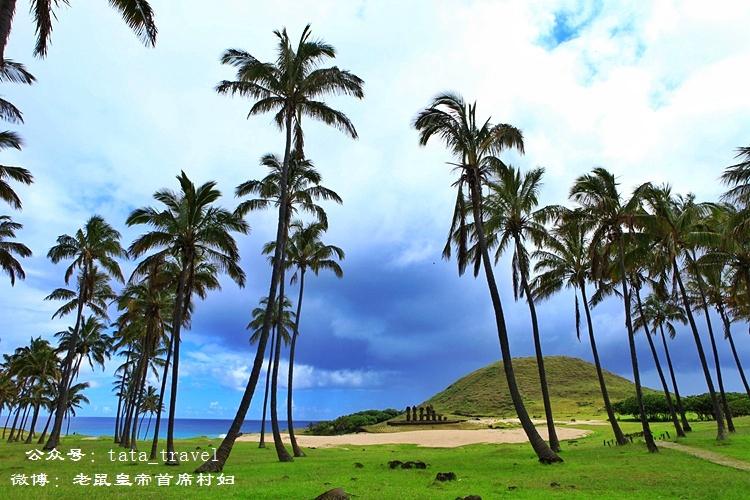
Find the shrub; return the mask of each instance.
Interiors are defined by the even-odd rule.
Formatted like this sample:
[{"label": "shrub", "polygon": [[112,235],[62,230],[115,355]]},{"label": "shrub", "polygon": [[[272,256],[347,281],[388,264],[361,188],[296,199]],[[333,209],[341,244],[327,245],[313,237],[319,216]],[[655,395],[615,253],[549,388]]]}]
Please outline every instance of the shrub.
[{"label": "shrub", "polygon": [[350,433],[359,431],[363,427],[379,423],[393,418],[402,412],[394,409],[387,409],[385,410],[368,410],[339,417],[332,421],[324,421],[310,424],[307,429],[308,433],[316,435],[337,435]]}]

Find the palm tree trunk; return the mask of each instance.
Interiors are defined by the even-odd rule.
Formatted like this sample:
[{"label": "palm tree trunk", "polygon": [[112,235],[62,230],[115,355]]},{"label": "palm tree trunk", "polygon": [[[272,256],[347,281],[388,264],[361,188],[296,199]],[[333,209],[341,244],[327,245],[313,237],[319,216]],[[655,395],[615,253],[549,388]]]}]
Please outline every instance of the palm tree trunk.
[{"label": "palm tree trunk", "polygon": [[153,412],[149,412],[149,417],[147,423],[147,427],[143,435],[144,440],[148,435],[153,414]]},{"label": "palm tree trunk", "polygon": [[675,258],[672,261],[673,270],[680,292],[685,310],[692,332],[707,385],[714,409],[717,425],[717,440],[723,440],[727,438],[722,409],[718,401],[702,345],[691,309],[689,300],[682,280],[680,271]]},{"label": "palm tree trunk", "polygon": [[52,417],[52,413],[50,410],[45,426],[41,435],[38,441],[37,440],[37,444],[41,444],[44,442]]},{"label": "palm tree trunk", "polygon": [[22,405],[20,403],[17,408],[16,412],[7,441],[8,443],[13,442],[17,424],[18,424],[19,417],[22,409]]},{"label": "palm tree trunk", "polygon": [[[539,331],[538,322],[535,306],[527,280],[525,269],[521,269],[520,273],[523,290],[526,296],[531,318],[535,352],[540,381],[542,395],[548,432],[548,439],[550,448],[556,452],[560,452],[560,444],[556,433],[548,387]],[[517,252],[521,250],[520,240],[516,239]]]},{"label": "palm tree trunk", "polygon": [[8,411],[8,415],[6,418],[6,420],[3,428],[2,439],[5,439],[6,429],[7,431],[9,420],[13,413],[13,408],[9,404]]},{"label": "palm tree trunk", "polygon": [[71,373],[72,364],[79,339],[79,335],[83,314],[84,299],[87,295],[85,282],[86,283],[89,270],[86,264],[82,270],[81,279],[81,288],[79,291],[76,321],[70,341],[70,345],[62,366],[62,375],[58,387],[58,395],[56,403],[55,416],[51,432],[46,444],[43,449],[47,451],[54,449],[58,446],[64,418],[67,410],[68,396],[68,389]]},{"label": "palm tree trunk", "polygon": [[14,439],[15,442],[18,442],[19,440],[24,438],[25,428],[26,422],[31,409],[31,405],[26,405],[24,409],[22,418],[19,426],[18,431]]},{"label": "palm tree trunk", "polygon": [[637,354],[632,324],[630,304],[630,296],[628,292],[624,255],[624,248],[623,235],[619,234],[619,254],[618,258],[621,276],[621,283],[624,307],[625,308],[626,324],[633,373],[636,392],[636,398],[639,410],[644,436],[648,451],[652,453],[659,451],[653,438],[648,420],[647,421],[642,395],[642,389],[638,364]]},{"label": "palm tree trunk", "polygon": [[141,377],[137,389],[137,397],[133,412],[134,412],[132,426],[130,448],[134,450],[137,449],[137,431],[138,417],[140,412],[148,367],[148,357],[144,355],[143,361],[143,365]]},{"label": "palm tree trunk", "polygon": [[617,444],[622,445],[626,444],[627,442],[617,420],[613,409],[611,403],[606,385],[603,372],[598,353],[590,311],[585,289],[585,283],[579,283],[579,289],[580,289],[586,317],[589,336],[594,362],[606,412],[616,440]]},{"label": "palm tree trunk", "polygon": [[39,413],[40,407],[39,402],[34,409],[33,415],[30,426],[29,433],[25,441],[25,444],[30,444],[33,437],[35,428]]},{"label": "palm tree trunk", "polygon": [[164,464],[176,466],[179,465],[174,448],[174,427],[176,404],[179,367],[180,334],[184,313],[183,309],[185,300],[184,293],[187,276],[187,267],[192,260],[192,255],[184,255],[182,261],[173,311],[172,327],[173,333],[173,358],[172,377],[170,391],[170,404],[168,416],[167,439],[167,460]]},{"label": "palm tree trunk", "polygon": [[120,438],[120,434],[119,429],[123,398],[124,391],[125,381],[128,375],[128,371],[130,359],[131,354],[129,349],[126,359],[125,370],[121,381],[118,398],[118,405],[117,409],[115,425],[114,434],[114,442],[119,444]]},{"label": "palm tree trunk", "polygon": [[295,320],[294,329],[291,341],[289,359],[287,390],[287,413],[288,431],[293,452],[295,457],[304,457],[305,455],[301,448],[299,447],[294,433],[293,414],[293,375],[294,361],[296,342],[298,337],[304,286],[305,268],[300,269],[300,279],[299,292]]},{"label": "palm tree trunk", "polygon": [[278,388],[278,374],[281,355],[281,343],[283,330],[285,326],[283,322],[284,315],[283,306],[285,298],[284,292],[285,282],[285,268],[282,254],[280,282],[279,289],[277,325],[277,334],[274,361],[272,371],[270,407],[271,419],[271,424],[274,443],[278,458],[280,462],[288,462],[292,460],[282,440],[278,419],[278,406],[277,402]]},{"label": "palm tree trunk", "polygon": [[267,363],[265,390],[263,405],[261,430],[260,435],[259,448],[265,448],[265,431],[268,400],[269,391],[271,376],[271,369],[274,353],[274,349],[277,327],[275,323],[272,328],[271,343],[272,348],[269,351],[269,355]]},{"label": "palm tree trunk", "polygon": [[287,212],[287,181],[289,161],[290,157],[293,110],[287,109],[285,129],[286,135],[285,149],[280,186],[281,194],[277,226],[276,244],[273,259],[271,281],[269,288],[267,309],[251,373],[236,414],[226,436],[215,453],[215,459],[207,461],[196,469],[196,473],[221,471],[232,450],[233,445],[240,432],[241,427],[251,402],[261,371],[269,335],[272,316],[272,309],[278,285],[282,259],[285,251],[287,234],[286,226]]},{"label": "palm tree trunk", "polygon": [[552,450],[539,434],[529,416],[518,388],[513,367],[505,319],[488,249],[482,218],[481,200],[482,192],[476,166],[470,173],[472,178],[471,195],[474,223],[486,279],[494,311],[504,369],[511,397],[520,422],[540,462],[547,464],[557,462],[563,462],[561,458]]},{"label": "palm tree trunk", "polygon": [[68,436],[69,434],[70,427],[72,416],[73,415],[67,415],[67,422],[66,431],[65,435]]},{"label": "palm tree trunk", "polygon": [[167,347],[167,355],[161,379],[161,384],[158,404],[156,412],[156,418],[153,437],[149,459],[152,460],[156,459],[161,419],[161,415],[163,408],[163,403],[166,387],[166,381],[168,376],[172,350],[171,346],[174,341],[174,333],[172,332]]},{"label": "palm tree trunk", "polygon": [[660,334],[671,378],[675,396],[677,407],[681,417],[681,423],[682,427],[685,432],[691,432],[692,429],[687,419],[680,395],[670,355],[663,328],[663,325],[660,325]]},{"label": "palm tree trunk", "polygon": [[[735,428],[733,422],[731,413],[725,393],[719,355],[710,317],[709,309],[703,286],[703,281],[699,271],[697,269],[694,273],[701,300],[701,304],[705,317],[710,339],[719,389],[719,394],[727,425],[728,432],[735,432]],[[695,261],[695,256],[693,253],[693,264]]]},{"label": "palm tree trunk", "polygon": [[644,314],[640,294],[640,288],[634,285],[632,287],[635,291],[637,303],[638,311],[643,321],[642,326],[649,345],[658,375],[661,382],[667,405],[677,436],[681,437],[685,437],[685,433],[680,424],[669,390],[660,362],[651,334],[646,317]]},{"label": "palm tree trunk", "polygon": [[10,33],[15,10],[16,0],[5,0],[0,3],[0,64],[4,64],[5,60],[5,51]]},{"label": "palm tree trunk", "polygon": [[741,379],[747,394],[750,398],[750,387],[747,380],[735,346],[731,330],[731,324],[722,304],[718,304],[717,308],[723,323],[726,338],[729,342],[732,353]]}]

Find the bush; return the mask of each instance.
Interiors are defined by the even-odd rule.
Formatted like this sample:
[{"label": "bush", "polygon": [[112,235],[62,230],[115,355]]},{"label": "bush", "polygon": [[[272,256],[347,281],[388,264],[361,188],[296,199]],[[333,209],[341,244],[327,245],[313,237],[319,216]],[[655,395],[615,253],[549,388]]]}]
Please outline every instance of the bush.
[{"label": "bush", "polygon": [[[682,402],[685,411],[696,413],[699,420],[710,420],[715,419],[712,402],[709,393],[683,397]],[[645,412],[648,420],[659,421],[667,421],[670,417],[666,397],[662,394],[645,394],[643,398]],[[746,394],[738,393],[725,393],[732,416],[743,416],[750,415],[750,399]],[[639,410],[634,396],[613,404],[614,411],[621,415],[630,415],[637,419],[639,418]],[[672,403],[676,404],[674,398]]]},{"label": "bush", "polygon": [[387,409],[385,410],[368,410],[352,414],[339,417],[332,421],[324,421],[310,424],[307,429],[308,434],[321,435],[337,435],[358,432],[363,427],[383,422],[395,417],[402,412],[394,409]]}]

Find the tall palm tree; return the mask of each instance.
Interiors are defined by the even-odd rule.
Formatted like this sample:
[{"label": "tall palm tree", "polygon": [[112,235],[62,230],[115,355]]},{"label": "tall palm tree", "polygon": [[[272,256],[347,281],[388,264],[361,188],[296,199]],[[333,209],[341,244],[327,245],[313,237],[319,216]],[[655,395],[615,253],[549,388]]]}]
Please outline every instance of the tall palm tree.
[{"label": "tall palm tree", "polygon": [[73,363],[83,318],[84,305],[90,304],[96,290],[97,276],[101,275],[99,268],[107,275],[123,282],[122,273],[116,259],[125,253],[119,242],[120,234],[100,216],[92,216],[83,227],[72,236],[66,234],[58,237],[57,244],[50,249],[47,256],[54,263],[69,259],[73,259],[65,273],[66,285],[72,276],[77,273],[78,283],[78,293],[76,305],[76,319],[69,347],[63,363],[53,426],[48,440],[44,448],[49,451],[58,445],[63,421],[67,406],[68,389],[70,382]]},{"label": "tall palm tree", "polygon": [[[280,184],[281,201],[278,206],[278,214],[275,252],[269,289],[269,308],[275,304],[278,286],[280,282],[287,236],[287,185],[293,138],[297,149],[301,153],[303,144],[302,117],[306,116],[342,130],[353,138],[358,137],[355,128],[345,114],[328,106],[322,99],[325,95],[348,95],[361,99],[363,95],[363,81],[354,74],[336,67],[320,67],[326,60],[334,58],[336,53],[334,47],[320,40],[312,40],[309,24],[304,29],[296,48],[292,43],[285,29],[274,32],[279,41],[277,61],[273,63],[263,63],[247,52],[235,49],[225,50],[221,62],[237,68],[237,80],[221,82],[217,87],[218,93],[250,97],[255,101],[247,116],[252,116],[268,112],[275,112],[274,121],[285,134],[285,143]],[[249,407],[260,375],[271,325],[272,316],[269,309],[255,356],[251,373],[235,417],[216,454],[216,460],[206,461],[195,472],[209,472],[222,470],[240,430]]]},{"label": "tall palm tree", "polygon": [[443,253],[444,258],[450,258],[452,245],[456,245],[459,274],[463,273],[469,261],[469,213],[475,230],[471,233],[476,240],[479,258],[475,261],[482,264],[492,301],[506,378],[515,409],[524,430],[540,461],[544,463],[563,461],[541,437],[529,417],[518,388],[513,368],[505,319],[490,257],[488,244],[483,223],[483,190],[486,186],[491,168],[503,164],[497,155],[507,148],[515,148],[523,152],[523,139],[520,130],[510,125],[504,124],[492,125],[490,121],[476,122],[476,104],[467,105],[461,96],[448,92],[435,97],[429,106],[418,114],[413,126],[420,132],[420,145],[426,145],[433,136],[442,139],[454,158],[459,177],[454,184],[457,189],[457,198],[447,243]]},{"label": "tall palm tree", "polygon": [[[259,444],[259,448],[265,448],[265,432],[266,414],[268,403],[268,398],[271,379],[271,367],[276,356],[275,340],[278,333],[285,344],[288,344],[290,340],[290,331],[292,330],[294,322],[291,302],[285,298],[285,302],[283,306],[283,312],[281,321],[275,318],[272,319],[273,326],[272,331],[271,342],[272,348],[269,352],[266,371],[266,377],[260,436]],[[265,320],[268,298],[264,297],[260,302],[258,307],[254,308],[251,314],[252,318],[247,327],[253,332],[249,339],[250,344],[256,344],[259,340],[262,333],[262,326]],[[279,315],[279,309],[275,307],[271,307],[272,314]]]},{"label": "tall palm tree", "polygon": [[[644,311],[640,291],[643,285],[648,280],[634,264],[629,272],[629,278],[631,289],[634,293],[631,299],[632,305],[636,312],[633,322],[633,328],[637,332],[639,328],[644,331],[664,394],[670,416],[677,436],[680,437],[685,437],[685,432],[680,423],[678,416],[678,412],[675,408],[661,365],[652,337],[652,333],[655,334],[650,328],[650,322]],[[647,251],[640,256],[647,258],[651,257]]]},{"label": "tall palm tree", "polygon": [[[614,175],[603,168],[597,167],[590,173],[577,178],[570,192],[570,197],[580,205],[585,215],[593,226],[591,251],[593,276],[600,281],[610,280],[614,283],[611,266],[617,268],[623,300],[629,348],[641,423],[648,452],[658,452],[643,406],[642,389],[633,329],[625,263],[625,239],[631,237],[632,220],[639,207],[639,198],[635,195],[627,200],[623,200]],[[615,265],[611,264],[613,254]]]},{"label": "tall palm tree", "polygon": [[[112,339],[106,332],[104,324],[94,316],[89,316],[83,320],[79,336],[79,341],[75,347],[77,356],[70,379],[72,381],[78,378],[82,361],[86,360],[93,371],[95,364],[104,369],[105,361],[111,357]],[[58,350],[65,353],[70,347],[72,341],[73,329],[69,327],[66,331],[56,332],[55,336],[59,338]]]},{"label": "tall palm tree", "polygon": [[675,324],[687,324],[687,319],[684,312],[673,296],[667,296],[656,289],[642,301],[642,312],[635,322],[637,328],[642,321],[649,322],[654,336],[658,330],[662,342],[675,396],[677,410],[680,414],[682,428],[686,432],[693,431],[687,419],[684,407],[681,398],[665,334],[665,328],[672,340],[676,337],[676,332]]},{"label": "tall palm tree", "polygon": [[148,258],[159,259],[173,258],[179,263],[180,271],[177,283],[171,323],[172,329],[172,340],[171,344],[173,365],[167,438],[168,465],[178,465],[178,461],[174,459],[174,427],[179,365],[180,333],[191,296],[191,286],[195,281],[195,265],[202,260],[215,266],[216,270],[224,272],[241,287],[245,284],[245,274],[239,266],[239,251],[231,232],[247,233],[250,227],[237,215],[215,205],[221,194],[212,181],[196,187],[183,171],[177,178],[180,185],[180,191],[160,190],[153,195],[155,199],[165,205],[164,209],[145,207],[134,210],[127,219],[128,226],[147,224],[152,230],[138,237],[129,248],[129,254],[136,258],[152,250],[157,251]]},{"label": "tall palm tree", "polygon": [[13,221],[9,216],[0,215],[0,269],[9,276],[11,285],[15,284],[16,279],[25,279],[25,273],[21,264],[17,259],[16,256],[24,258],[32,255],[31,250],[23,244],[12,240],[16,238],[16,231],[22,228],[21,224]]},{"label": "tall palm tree", "polygon": [[575,314],[577,335],[580,341],[580,314],[578,294],[580,294],[585,314],[590,344],[605,409],[617,443],[622,446],[628,442],[623,433],[616,418],[609,396],[597,348],[586,289],[586,283],[592,280],[589,250],[590,243],[587,238],[587,232],[580,213],[562,209],[562,214],[554,228],[545,235],[544,248],[534,252],[533,257],[536,261],[535,270],[538,274],[533,283],[534,296],[536,300],[546,298],[564,288],[572,288],[575,295]]},{"label": "tall palm tree", "polygon": [[531,239],[537,246],[543,241],[546,233],[544,223],[550,211],[545,208],[537,209],[539,191],[544,170],[540,168],[533,169],[525,174],[511,166],[504,165],[492,170],[492,179],[489,183],[489,192],[484,202],[488,215],[484,224],[490,246],[496,246],[495,263],[499,261],[502,254],[509,247],[513,248],[512,265],[512,281],[515,300],[525,297],[529,308],[535,352],[547,425],[550,446],[553,451],[560,452],[560,445],[555,428],[540,337],[536,308],[529,282],[530,267],[528,250],[525,245],[526,240]]},{"label": "tall palm tree", "polygon": [[[152,9],[147,0],[109,0],[110,5],[121,13],[123,19],[144,44],[153,46],[156,40],[157,30]],[[40,57],[46,56],[56,14],[55,10],[61,3],[68,4],[68,0],[31,0],[30,9],[36,29],[37,39],[33,54]],[[17,0],[3,0],[0,4],[0,66],[6,61],[4,55],[14,18]]]},{"label": "tall palm tree", "polygon": [[71,419],[76,416],[76,410],[80,408],[82,404],[89,404],[89,400],[83,393],[84,390],[90,386],[88,382],[74,384],[67,391],[68,393],[66,399],[67,403],[66,405],[65,416],[67,420],[66,436],[69,434]]},{"label": "tall palm tree", "polygon": [[731,188],[721,197],[727,201],[737,203],[746,208],[750,205],[750,146],[737,148],[737,153],[735,158],[742,160],[738,163],[726,168],[720,178],[722,182]]},{"label": "tall palm tree", "polygon": [[716,393],[692,311],[690,301],[682,275],[682,269],[677,261],[682,260],[691,265],[693,258],[692,250],[698,245],[704,244],[708,232],[699,226],[710,207],[698,204],[680,204],[674,199],[669,186],[656,187],[648,183],[640,188],[644,199],[651,212],[650,216],[642,219],[648,232],[656,239],[661,255],[665,257],[671,265],[672,274],[684,307],[697,350],[716,418],[717,428],[717,440],[726,439],[726,430],[722,408]]},{"label": "tall palm tree", "polygon": [[155,414],[161,411],[159,404],[159,396],[156,387],[149,385],[146,390],[143,396],[140,409],[143,414],[139,428],[139,431],[142,426],[143,418],[147,413],[149,416],[147,426],[143,436],[147,436],[150,428],[152,417]]},{"label": "tall palm tree", "polygon": [[[292,283],[299,281],[299,290],[293,331],[290,346],[287,388],[287,414],[288,432],[295,457],[305,456],[303,452],[299,447],[296,440],[292,415],[293,403],[293,373],[296,343],[299,335],[299,330],[305,281],[305,275],[308,270],[316,275],[325,270],[333,272],[336,277],[343,278],[343,272],[338,262],[345,258],[344,251],[339,247],[323,243],[320,238],[327,229],[327,224],[319,221],[305,224],[300,221],[296,221],[291,225],[293,232],[290,236],[287,246],[286,267],[295,269],[294,273],[291,278]],[[270,253],[272,245],[265,249]]]}]

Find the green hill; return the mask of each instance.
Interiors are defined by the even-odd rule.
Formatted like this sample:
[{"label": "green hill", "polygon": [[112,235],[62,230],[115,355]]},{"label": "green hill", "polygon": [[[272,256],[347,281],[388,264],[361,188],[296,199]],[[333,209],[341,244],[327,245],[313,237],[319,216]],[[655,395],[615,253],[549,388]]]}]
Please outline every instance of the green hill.
[{"label": "green hill", "polygon": [[[493,363],[465,376],[428,400],[425,404],[432,404],[436,411],[448,414],[471,416],[516,416],[501,363]],[[554,418],[586,417],[601,417],[605,414],[594,364],[579,359],[563,356],[549,356],[544,358]],[[544,413],[537,366],[534,357],[513,359],[515,374],[529,414],[533,417],[543,417]],[[612,403],[635,395],[635,385],[629,380],[605,371],[605,379]],[[643,392],[653,392],[650,388]]]}]

